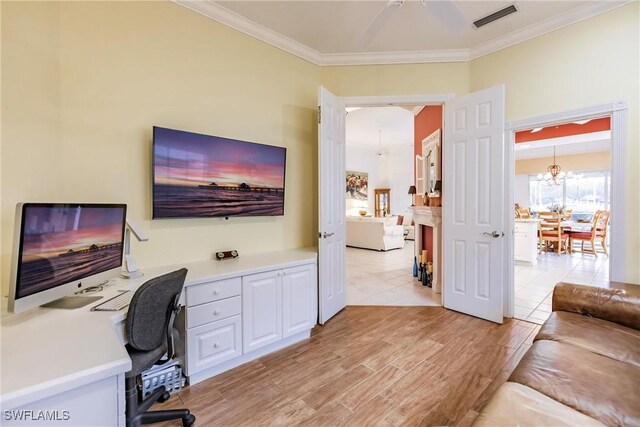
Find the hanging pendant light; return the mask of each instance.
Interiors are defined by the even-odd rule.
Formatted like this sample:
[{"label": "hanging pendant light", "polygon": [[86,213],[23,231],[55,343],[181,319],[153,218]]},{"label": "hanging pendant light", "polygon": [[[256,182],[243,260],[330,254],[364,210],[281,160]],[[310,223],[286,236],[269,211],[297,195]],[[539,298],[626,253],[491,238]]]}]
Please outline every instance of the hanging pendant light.
[{"label": "hanging pendant light", "polygon": [[550,185],[559,185],[566,178],[574,178],[574,173],[570,172],[565,173],[562,169],[561,166],[556,163],[556,148],[554,145],[553,150],[554,151],[553,158],[553,164],[547,167],[547,172],[543,174],[538,174],[536,178],[540,181],[544,181]]}]

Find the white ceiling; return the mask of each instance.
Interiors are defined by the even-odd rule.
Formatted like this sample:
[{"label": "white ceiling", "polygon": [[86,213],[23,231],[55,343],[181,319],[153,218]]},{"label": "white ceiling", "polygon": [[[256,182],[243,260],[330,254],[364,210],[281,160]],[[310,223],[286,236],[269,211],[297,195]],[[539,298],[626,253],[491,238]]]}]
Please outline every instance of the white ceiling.
[{"label": "white ceiling", "polygon": [[[503,48],[612,9],[628,2],[624,0],[580,1],[576,0],[554,1],[534,0],[514,2],[507,1],[454,0],[466,22],[465,27],[454,30],[452,20],[447,17],[439,17],[432,6],[425,6],[418,0],[406,0],[403,5],[394,9],[368,45],[362,46],[361,39],[369,25],[387,4],[387,0],[337,1],[326,0],[294,1],[279,1],[261,0],[255,1],[171,0],[319,65],[381,63],[465,61]],[[477,30],[471,22],[514,3],[519,11]],[[427,0],[433,2],[449,2],[453,0]]]},{"label": "white ceiling", "polygon": [[585,134],[541,140],[524,143],[516,144],[515,160],[546,158],[553,157],[553,149],[556,148],[556,157],[595,152],[611,151],[611,136],[610,131],[603,131]]},{"label": "white ceiling", "polygon": [[348,112],[346,119],[346,141],[348,145],[353,144],[378,150],[382,140],[382,150],[391,151],[404,145],[414,147],[414,114],[406,109],[395,107],[376,107],[362,108]]}]

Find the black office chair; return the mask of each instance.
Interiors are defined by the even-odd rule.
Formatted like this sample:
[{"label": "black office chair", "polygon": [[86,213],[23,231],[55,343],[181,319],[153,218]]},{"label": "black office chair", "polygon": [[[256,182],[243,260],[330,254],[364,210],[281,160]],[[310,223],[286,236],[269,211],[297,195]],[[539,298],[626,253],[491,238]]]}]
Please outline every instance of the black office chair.
[{"label": "black office chair", "polygon": [[129,306],[126,321],[126,335],[128,342],[126,347],[132,362],[132,369],[125,374],[126,402],[126,426],[130,427],[170,420],[181,419],[183,426],[188,427],[195,423],[195,418],[188,409],[148,411],[153,403],[166,401],[171,396],[162,385],[143,400],[139,401],[139,387],[138,379],[141,373],[151,367],[166,354],[170,359],[174,356],[173,335],[173,321],[180,308],[178,302],[188,270],[184,268],[149,280],[136,291]]}]

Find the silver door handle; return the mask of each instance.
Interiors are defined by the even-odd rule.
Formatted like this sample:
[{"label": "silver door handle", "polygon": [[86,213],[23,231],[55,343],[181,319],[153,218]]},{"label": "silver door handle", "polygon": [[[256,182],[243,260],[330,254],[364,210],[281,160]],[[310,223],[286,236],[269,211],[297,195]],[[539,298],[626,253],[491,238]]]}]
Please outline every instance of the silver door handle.
[{"label": "silver door handle", "polygon": [[[483,233],[483,235],[486,235],[494,238],[498,238],[500,237],[500,233],[499,232],[494,230],[494,231],[490,233],[486,232]],[[503,234],[504,236],[504,233]]]},{"label": "silver door handle", "polygon": [[332,233],[328,233],[324,232],[323,234],[323,238],[327,238],[332,236],[334,235],[333,231]]}]

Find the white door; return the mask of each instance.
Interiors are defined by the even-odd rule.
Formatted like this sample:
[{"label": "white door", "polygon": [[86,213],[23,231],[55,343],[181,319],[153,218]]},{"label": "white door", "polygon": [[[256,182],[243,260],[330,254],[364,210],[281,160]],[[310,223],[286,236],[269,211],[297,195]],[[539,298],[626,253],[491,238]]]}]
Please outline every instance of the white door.
[{"label": "white door", "polygon": [[243,352],[246,353],[282,339],[282,301],[281,270],[267,272],[250,275],[242,277]]},{"label": "white door", "polygon": [[315,268],[309,265],[302,266],[283,269],[282,280],[283,314],[283,339],[301,332],[310,330],[315,324],[316,319],[315,312],[315,303],[316,279]]},{"label": "white door", "polygon": [[345,273],[345,191],[345,172],[345,102],[320,86],[319,91],[318,129],[319,135],[318,177],[319,189],[319,269],[319,323],[323,324],[346,306]]},{"label": "white door", "polygon": [[503,271],[506,266],[504,262],[505,197],[504,178],[505,171],[504,154],[505,89],[504,84],[446,101],[445,107],[445,131],[443,149],[443,233],[444,307],[499,323],[503,323]]}]

